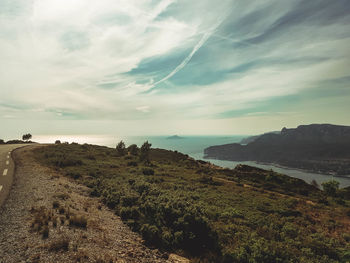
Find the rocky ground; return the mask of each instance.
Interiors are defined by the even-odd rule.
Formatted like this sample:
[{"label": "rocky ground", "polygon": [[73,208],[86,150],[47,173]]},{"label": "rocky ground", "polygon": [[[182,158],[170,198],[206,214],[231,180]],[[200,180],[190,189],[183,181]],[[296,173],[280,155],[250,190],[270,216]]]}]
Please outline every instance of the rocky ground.
[{"label": "rocky ground", "polygon": [[111,211],[102,205],[99,199],[90,197],[87,188],[82,186],[52,170],[41,166],[34,160],[31,151],[35,145],[14,151],[13,155],[16,165],[15,181],[8,198],[4,205],[0,209],[0,263],[37,262],[153,262],[181,263],[190,261],[173,254],[169,255],[145,246],[141,237],[132,231]]}]

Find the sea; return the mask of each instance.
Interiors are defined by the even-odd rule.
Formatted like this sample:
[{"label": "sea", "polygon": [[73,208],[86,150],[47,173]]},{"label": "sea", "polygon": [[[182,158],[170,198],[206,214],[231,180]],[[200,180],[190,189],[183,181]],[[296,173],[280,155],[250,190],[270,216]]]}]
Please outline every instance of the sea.
[{"label": "sea", "polygon": [[306,171],[279,166],[271,164],[264,164],[250,161],[244,162],[227,161],[212,159],[204,159],[204,149],[210,146],[241,142],[242,139],[247,137],[247,135],[217,136],[182,136],[175,138],[170,138],[173,136],[125,136],[103,135],[39,135],[37,136],[33,136],[33,141],[44,143],[53,143],[57,140],[64,142],[72,142],[93,144],[111,147],[115,147],[118,142],[123,140],[127,146],[133,144],[140,146],[146,141],[152,144],[152,148],[160,148],[170,150],[176,150],[190,156],[195,159],[208,161],[216,165],[226,168],[234,168],[239,164],[244,164],[270,170],[293,177],[301,179],[308,183],[314,180],[320,185],[324,182],[328,181],[332,179],[338,181],[341,188],[350,186],[350,175],[341,177],[323,174],[313,173]]}]

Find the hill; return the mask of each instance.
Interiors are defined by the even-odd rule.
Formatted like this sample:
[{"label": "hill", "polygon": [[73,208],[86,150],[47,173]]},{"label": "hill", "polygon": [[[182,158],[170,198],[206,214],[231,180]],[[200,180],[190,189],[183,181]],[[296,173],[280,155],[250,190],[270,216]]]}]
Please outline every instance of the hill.
[{"label": "hill", "polygon": [[139,152],[134,155],[128,154],[118,154],[115,149],[90,145],[71,144],[42,147],[35,150],[36,161],[51,168],[75,182],[90,187],[90,195],[99,199],[110,209],[120,216],[125,223],[134,231],[141,233],[148,246],[154,246],[162,251],[173,252],[190,258],[192,262],[301,262],[336,262],[349,260],[350,242],[350,202],[347,198],[347,193],[338,190],[334,196],[328,196],[316,187],[308,184],[301,180],[273,172],[242,165],[232,170],[220,168],[203,161],[197,161],[181,153],[159,149],[150,149],[148,161],[141,161]]},{"label": "hill", "polygon": [[259,136],[252,141],[245,145],[235,143],[225,145],[213,146],[206,148],[204,152],[206,158],[211,158],[236,161],[256,161],[274,163],[290,167],[303,169],[317,172],[341,175],[350,175],[350,126],[340,126],[328,124],[313,124],[311,125],[301,125],[294,129],[283,128],[279,134],[275,133],[270,133]]},{"label": "hill", "polygon": [[[240,141],[240,144],[248,144],[254,141],[260,137],[264,135],[265,134],[260,134],[262,135],[257,135],[251,136],[244,138]],[[273,134],[278,134],[281,132],[279,131],[273,131],[275,132],[264,133],[266,134],[275,133]]]}]

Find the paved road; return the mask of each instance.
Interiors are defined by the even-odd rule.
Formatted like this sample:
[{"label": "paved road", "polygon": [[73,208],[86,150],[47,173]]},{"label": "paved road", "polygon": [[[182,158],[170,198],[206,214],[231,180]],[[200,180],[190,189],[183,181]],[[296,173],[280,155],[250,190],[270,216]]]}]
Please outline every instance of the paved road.
[{"label": "paved road", "polygon": [[13,181],[14,169],[14,163],[11,157],[11,154],[14,149],[27,145],[28,144],[12,144],[8,145],[0,145],[0,207],[1,207],[5,200],[10,190]]}]

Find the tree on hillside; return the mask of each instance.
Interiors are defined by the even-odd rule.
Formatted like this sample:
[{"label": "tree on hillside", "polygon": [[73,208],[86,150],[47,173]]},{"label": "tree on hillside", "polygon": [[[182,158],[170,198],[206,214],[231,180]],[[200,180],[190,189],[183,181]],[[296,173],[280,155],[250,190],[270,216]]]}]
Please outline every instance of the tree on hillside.
[{"label": "tree on hillside", "polygon": [[144,161],[149,162],[149,154],[152,144],[151,144],[147,141],[141,146],[140,151],[140,157],[141,161]]},{"label": "tree on hillside", "polygon": [[32,136],[29,132],[28,134],[24,134],[22,137],[23,142],[24,141],[27,141],[31,139],[32,137]]},{"label": "tree on hillside", "polygon": [[329,196],[334,196],[332,197],[336,196],[337,192],[337,191],[339,188],[339,182],[334,180],[329,180],[331,181],[325,182],[321,184],[325,193]]},{"label": "tree on hillside", "polygon": [[125,155],[126,151],[125,144],[122,140],[117,144],[116,149],[119,155],[121,156]]},{"label": "tree on hillside", "polygon": [[137,155],[138,153],[138,148],[136,144],[133,144],[128,147],[128,152],[132,155]]}]

